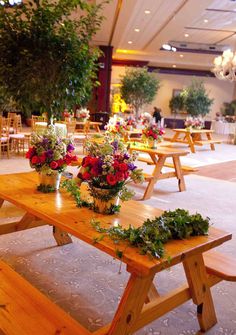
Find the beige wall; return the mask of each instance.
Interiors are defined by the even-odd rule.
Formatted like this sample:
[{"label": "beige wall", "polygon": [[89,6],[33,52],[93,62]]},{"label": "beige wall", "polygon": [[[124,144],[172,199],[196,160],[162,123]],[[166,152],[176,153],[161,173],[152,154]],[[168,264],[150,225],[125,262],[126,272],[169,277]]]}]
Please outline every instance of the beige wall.
[{"label": "beige wall", "polygon": [[[146,106],[145,111],[152,112],[154,105],[162,109],[162,115],[165,117],[170,117],[171,113],[169,107],[169,101],[172,96],[173,89],[181,89],[190,84],[193,77],[184,75],[161,74],[157,74],[161,81],[161,86],[155,99],[151,105]],[[196,77],[204,81],[206,89],[209,93],[209,98],[214,98],[214,102],[212,106],[211,111],[205,118],[210,120],[210,119],[214,118],[216,112],[220,111],[220,107],[222,106],[223,102],[229,102],[233,99],[234,93],[234,83],[223,81],[213,77]],[[125,72],[125,67],[117,66],[112,66],[112,75],[111,84],[119,83],[120,75],[123,75]]]}]

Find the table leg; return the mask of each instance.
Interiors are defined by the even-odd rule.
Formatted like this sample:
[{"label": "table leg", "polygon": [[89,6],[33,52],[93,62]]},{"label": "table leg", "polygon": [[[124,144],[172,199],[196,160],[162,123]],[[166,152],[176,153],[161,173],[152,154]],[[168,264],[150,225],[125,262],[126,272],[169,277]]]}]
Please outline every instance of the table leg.
[{"label": "table leg", "polygon": [[[206,133],[207,138],[210,142],[212,140],[211,133]],[[210,143],[210,147],[213,152],[215,150],[215,146],[214,143]]]},{"label": "table leg", "polygon": [[194,142],[190,132],[186,132],[186,138],[189,145],[190,149],[192,153],[196,153],[195,152]]},{"label": "table leg", "polygon": [[183,261],[183,263],[193,302],[197,305],[197,315],[200,327],[202,331],[206,331],[216,324],[217,320],[216,316],[213,302],[208,281],[205,267],[202,254],[198,255],[195,255]]},{"label": "table leg", "polygon": [[146,277],[138,277],[136,274],[132,273],[128,282],[125,290],[109,330],[107,335],[126,335],[131,334],[131,330],[133,327],[141,312],[148,294],[151,285],[154,277],[154,273]]},{"label": "table leg", "polygon": [[4,202],[4,200],[2,199],[0,199],[0,208],[1,208]]},{"label": "table leg", "polygon": [[145,191],[143,198],[143,200],[146,200],[150,198],[153,192],[154,186],[157,181],[159,176],[160,176],[162,168],[163,168],[165,161],[166,158],[163,156],[161,156],[157,161],[154,169],[152,174],[153,178],[148,182],[148,185]]},{"label": "table leg", "polygon": [[55,226],[53,226],[53,235],[56,241],[58,246],[66,245],[67,244],[72,243],[72,239],[71,238],[68,234],[68,233],[63,231],[59,228]]},{"label": "table leg", "polygon": [[186,190],[186,187],[183,173],[181,167],[180,159],[179,156],[173,156],[173,161],[175,169],[176,176],[178,180],[179,191],[181,192]]}]

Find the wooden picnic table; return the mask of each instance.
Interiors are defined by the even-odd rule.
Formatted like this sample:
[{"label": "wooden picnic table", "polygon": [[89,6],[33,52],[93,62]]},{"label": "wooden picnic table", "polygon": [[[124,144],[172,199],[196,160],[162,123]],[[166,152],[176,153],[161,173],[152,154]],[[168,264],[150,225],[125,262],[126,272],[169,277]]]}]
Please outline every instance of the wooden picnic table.
[{"label": "wooden picnic table", "polygon": [[[107,227],[118,223],[126,228],[130,225],[137,227],[143,224],[146,219],[161,215],[161,210],[134,201],[130,201],[122,205],[121,212],[115,215],[107,215],[97,214],[86,208],[78,208],[69,194],[64,190],[47,194],[41,193],[36,190],[37,180],[37,174],[34,172],[5,175],[0,175],[0,207],[5,200],[24,210],[25,214],[20,221],[0,225],[0,235],[6,234],[48,224],[53,226],[53,233],[58,245],[62,245],[71,242],[70,234],[99,249],[114,258],[118,258],[117,249],[124,251],[121,261],[127,265],[127,270],[130,274],[128,282],[111,323],[92,333],[86,330],[78,323],[80,330],[75,334],[114,335],[126,335],[131,334],[180,305],[191,299],[197,306],[197,315],[200,327],[202,331],[208,330],[217,322],[210,287],[220,281],[220,278],[213,277],[209,279],[203,257],[203,253],[220,245],[231,238],[230,234],[212,227],[210,228],[209,235],[194,237],[184,240],[173,240],[165,244],[166,256],[161,259],[152,258],[140,254],[138,248],[130,247],[124,241],[117,245],[107,237],[93,241],[101,235],[89,224],[92,219],[99,220],[102,226]],[[160,296],[153,283],[155,274],[173,266],[182,262],[187,280],[185,284],[165,294]],[[16,299],[10,300],[10,294],[6,298],[7,302],[7,316],[4,308],[0,308],[0,315],[1,329],[14,329],[20,326],[28,330],[35,327],[33,317],[28,316],[29,324],[22,325],[21,315],[27,316],[27,312],[18,308],[17,313],[9,307],[17,303]],[[64,313],[64,317],[60,315],[60,326],[49,333],[71,334],[63,323],[73,323],[68,321],[69,316]],[[19,275],[16,274],[17,280],[12,279],[9,285],[4,284],[8,277],[6,276],[1,279],[0,289],[7,290],[8,286],[13,284],[15,292],[20,284]],[[43,319],[37,319],[38,330],[49,316],[53,320],[54,309],[59,308],[50,301],[50,316],[46,311]],[[0,303],[2,307],[6,301],[1,301],[4,296],[0,294]],[[27,298],[27,290],[24,290],[23,302]],[[34,290],[33,300],[39,299]],[[37,301],[31,301],[32,306],[37,306]],[[45,311],[38,309],[37,313],[43,314]],[[20,287],[18,288],[18,297],[21,293]],[[6,331],[8,335],[16,332]],[[2,273],[5,273],[5,269],[2,265]],[[165,279],[168,281],[168,271]],[[23,335],[30,332],[20,332]],[[10,277],[14,276],[11,271]]]},{"label": "wooden picnic table", "polygon": [[[180,192],[187,190],[186,189],[183,170],[181,166],[180,157],[185,156],[190,152],[174,148],[170,148],[164,145],[166,144],[161,145],[156,149],[151,149],[142,145],[137,144],[133,145],[131,142],[130,151],[135,151],[148,154],[151,159],[139,158],[139,160],[143,161],[149,164],[153,164],[154,168],[152,174],[145,174],[145,178],[148,183],[143,197],[143,200],[149,199],[153,195],[154,186],[159,180],[174,177],[178,178],[178,186]],[[168,172],[163,172],[162,170],[166,163],[166,158],[171,158],[173,162],[173,167],[174,171]]]},{"label": "wooden picnic table", "polygon": [[212,139],[212,133],[214,133],[214,130],[202,129],[190,129],[192,130],[184,129],[171,129],[175,132],[174,133],[173,137],[169,140],[172,142],[177,142],[189,144],[188,145],[192,153],[195,153],[195,145],[197,145],[201,146],[209,144],[211,149],[211,150],[215,150],[215,146],[214,144],[218,143],[219,145],[222,141]]},{"label": "wooden picnic table", "polygon": [[94,128],[96,132],[100,133],[100,127],[102,124],[102,122],[97,122],[89,121],[89,120],[84,122],[76,121],[76,125],[77,125],[81,128],[83,132],[88,133],[91,128]]}]

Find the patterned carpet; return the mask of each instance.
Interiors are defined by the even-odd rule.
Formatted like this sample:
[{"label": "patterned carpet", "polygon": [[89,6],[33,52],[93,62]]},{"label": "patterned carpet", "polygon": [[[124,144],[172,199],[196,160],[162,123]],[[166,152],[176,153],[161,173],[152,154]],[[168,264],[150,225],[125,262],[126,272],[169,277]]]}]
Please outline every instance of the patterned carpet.
[{"label": "patterned carpet", "polygon": [[[52,227],[45,226],[22,232],[17,232],[0,237],[0,258],[8,263],[29,281],[91,331],[95,330],[109,322],[112,318],[128,278],[124,265],[119,275],[120,262],[73,237],[73,244],[60,247],[56,246],[52,234]],[[178,192],[177,182],[172,178],[157,182],[152,199],[143,202],[154,207],[166,209],[186,208],[192,213],[199,212],[204,216],[209,216],[214,226],[233,233],[233,239],[222,245],[219,249],[227,254],[235,256],[236,244],[235,206],[236,188],[233,180],[236,161],[227,163],[216,164],[207,172],[208,166],[200,168],[198,174],[187,175],[185,179],[187,188],[187,192]],[[135,335],[192,335],[200,334],[196,314],[196,307],[192,302],[188,302],[135,333]],[[221,282],[212,289],[213,296],[218,322],[214,327],[204,334],[211,335],[236,335],[236,283]],[[182,266],[176,266],[167,271],[163,270],[154,280],[161,294],[167,292],[171,288],[175,288],[185,281],[185,277]],[[0,222],[6,222],[6,217],[19,217],[23,212],[7,203],[0,212]],[[18,167],[18,171],[30,171],[27,163],[20,159],[21,165],[14,165],[13,170]],[[135,188],[138,198],[144,192],[144,184]],[[10,160],[6,166],[0,165],[1,173],[9,172]],[[221,173],[221,178],[216,176],[217,164]]]}]

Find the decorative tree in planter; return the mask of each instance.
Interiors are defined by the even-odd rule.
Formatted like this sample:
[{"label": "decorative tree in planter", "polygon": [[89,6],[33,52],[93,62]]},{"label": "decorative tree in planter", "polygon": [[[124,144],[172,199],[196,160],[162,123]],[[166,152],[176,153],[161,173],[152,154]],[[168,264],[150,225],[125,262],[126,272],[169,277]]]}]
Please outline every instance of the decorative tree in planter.
[{"label": "decorative tree in planter", "polygon": [[214,100],[209,98],[203,83],[204,82],[196,80],[191,81],[193,82],[180,94],[184,97],[184,108],[188,114],[194,117],[200,116],[204,116],[210,112],[210,108]]},{"label": "decorative tree in planter", "polygon": [[154,99],[160,87],[160,80],[152,74],[148,72],[147,68],[137,68],[133,69],[127,69],[124,76],[121,77],[121,95],[125,102],[133,107],[137,118],[138,118],[141,108],[146,104],[150,104]]},{"label": "decorative tree in planter", "polygon": [[60,0],[56,1],[44,0],[32,0],[17,6],[6,8],[0,5],[0,85],[6,88],[7,94],[13,98],[22,112],[27,115],[36,109],[48,113],[48,117],[60,117],[65,105],[69,108],[76,104],[83,105],[89,100],[91,91],[96,81],[96,62],[100,53],[98,48],[90,48],[90,42],[92,37],[100,27],[102,17],[99,12],[104,2],[99,5],[92,4],[85,0]]}]

